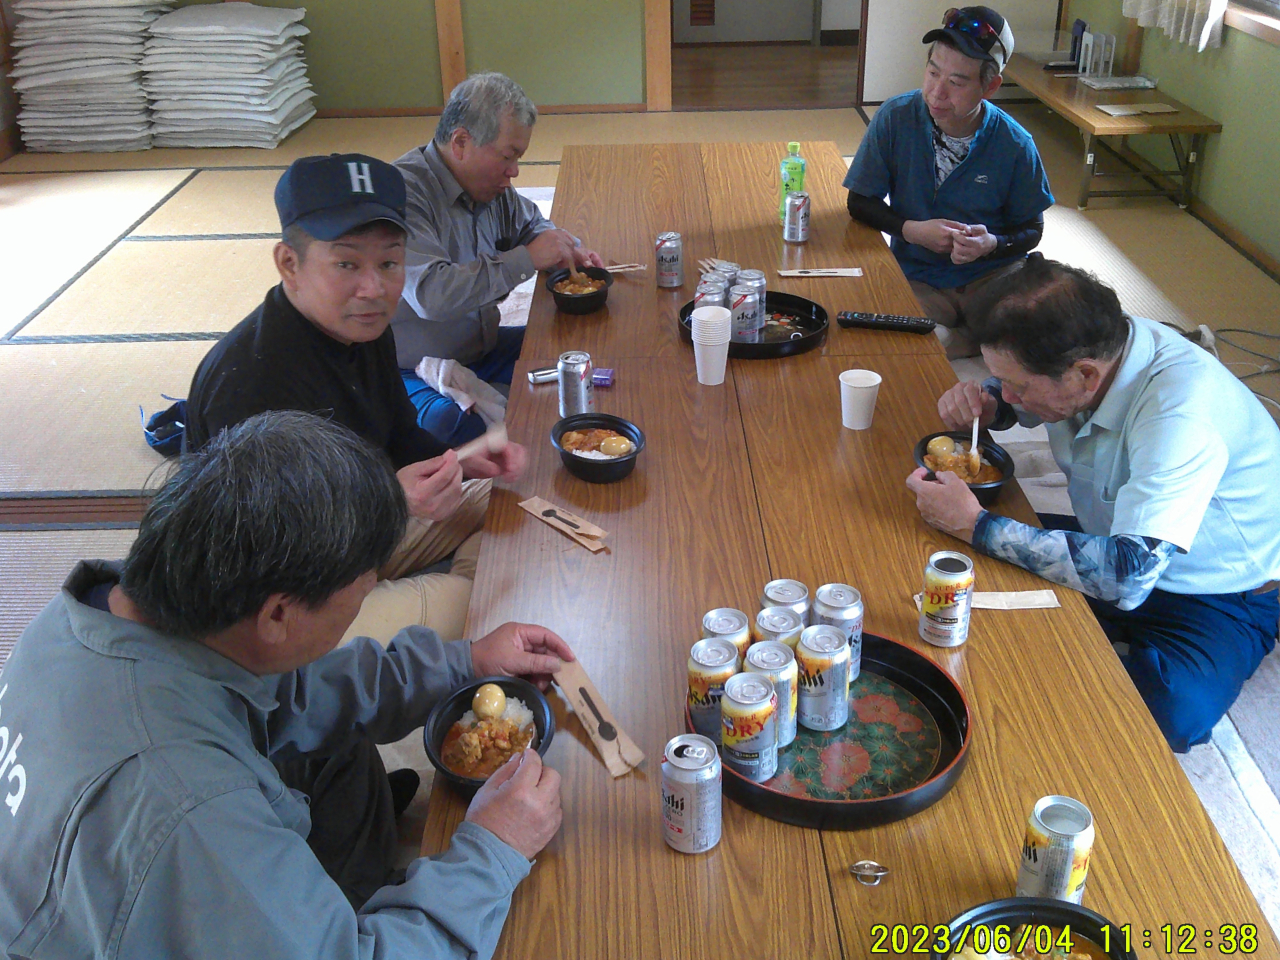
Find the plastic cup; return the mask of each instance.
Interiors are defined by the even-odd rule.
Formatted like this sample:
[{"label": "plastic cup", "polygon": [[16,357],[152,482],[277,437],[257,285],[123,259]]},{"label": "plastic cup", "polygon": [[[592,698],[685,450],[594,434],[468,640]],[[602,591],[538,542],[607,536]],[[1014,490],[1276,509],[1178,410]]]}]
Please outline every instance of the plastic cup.
[{"label": "plastic cup", "polygon": [[877,395],[882,379],[880,375],[870,370],[853,369],[844,371],[839,376],[843,427],[860,431],[871,427]]},{"label": "plastic cup", "polygon": [[720,343],[707,343],[695,340],[694,347],[698,381],[704,385],[718,385],[723,383],[726,369],[729,342],[727,337]]}]

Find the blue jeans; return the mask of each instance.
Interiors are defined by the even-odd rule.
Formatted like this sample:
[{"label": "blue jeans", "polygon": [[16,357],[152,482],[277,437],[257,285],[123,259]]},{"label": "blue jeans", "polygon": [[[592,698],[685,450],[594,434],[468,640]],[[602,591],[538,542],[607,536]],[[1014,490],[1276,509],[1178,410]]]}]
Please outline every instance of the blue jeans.
[{"label": "blue jeans", "polygon": [[[1190,746],[1209,741],[1213,727],[1237,698],[1243,684],[1275,646],[1280,608],[1280,591],[1193,595],[1175,594],[1156,589],[1136,610],[1123,611],[1111,603],[1086,598],[1109,640],[1130,645],[1121,661],[1174,752],[1186,752]],[[1080,530],[1074,518],[1045,515],[1040,519],[1048,528]]]},{"label": "blue jeans", "polygon": [[[465,412],[452,400],[431,388],[411,370],[401,369],[400,373],[411,401],[418,412],[418,424],[443,444],[454,447],[482,435],[486,428],[483,420],[476,411]],[[514,366],[521,353],[525,327],[499,327],[496,347],[477,361],[467,365],[479,378],[491,384],[510,385]]]}]

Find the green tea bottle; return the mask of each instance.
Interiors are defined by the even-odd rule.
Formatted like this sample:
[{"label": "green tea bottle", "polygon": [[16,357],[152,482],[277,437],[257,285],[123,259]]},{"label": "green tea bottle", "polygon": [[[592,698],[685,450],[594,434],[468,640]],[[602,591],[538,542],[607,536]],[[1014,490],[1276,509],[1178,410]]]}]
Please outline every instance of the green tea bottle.
[{"label": "green tea bottle", "polygon": [[799,154],[800,143],[796,142],[788,142],[789,155],[780,162],[780,188],[779,221],[783,222],[785,218],[785,201],[788,193],[800,191],[804,189],[806,162]]}]

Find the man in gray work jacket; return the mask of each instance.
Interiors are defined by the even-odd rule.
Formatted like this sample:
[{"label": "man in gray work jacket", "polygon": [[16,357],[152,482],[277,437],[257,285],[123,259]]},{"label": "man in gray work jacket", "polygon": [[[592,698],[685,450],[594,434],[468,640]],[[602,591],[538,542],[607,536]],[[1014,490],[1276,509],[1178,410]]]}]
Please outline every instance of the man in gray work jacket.
[{"label": "man in gray work jacket", "polygon": [[572,266],[603,266],[600,257],[542,216],[534,203],[510,189],[538,116],[536,108],[516,82],[496,72],[470,76],[453,90],[430,143],[410,151],[393,163],[405,177],[408,231],[404,291],[392,324],[402,376],[422,427],[447,446],[455,446],[483,433],[486,425],[474,409],[465,413],[454,401],[422,381],[414,371],[424,357],[457,360],[490,384],[508,385],[523,342],[524,327],[500,327],[498,302],[537,271]]},{"label": "man in gray work jacket", "polygon": [[[23,633],[0,681],[0,865],[0,955],[7,957],[218,958],[489,957],[495,948],[514,889],[560,824],[559,777],[530,750],[511,759],[476,795],[445,854],[413,861],[403,879],[389,874],[396,833],[386,790],[357,790],[359,804],[334,807],[346,780],[386,776],[379,763],[327,768],[324,756],[349,756],[352,738],[394,742],[421,724],[434,702],[475,674],[525,674],[543,685],[571,653],[560,638],[541,627],[509,623],[477,642],[443,643],[426,627],[407,628],[386,648],[363,638],[334,649],[400,537],[407,517],[403,492],[386,458],[344,428],[307,413],[284,411],[256,415],[183,457],[178,470],[154,498],[124,564],[81,562],[56,597]],[[355,908],[334,873],[350,874],[353,858],[387,879]],[[282,780],[274,763],[310,758],[320,766],[305,792]]]}]

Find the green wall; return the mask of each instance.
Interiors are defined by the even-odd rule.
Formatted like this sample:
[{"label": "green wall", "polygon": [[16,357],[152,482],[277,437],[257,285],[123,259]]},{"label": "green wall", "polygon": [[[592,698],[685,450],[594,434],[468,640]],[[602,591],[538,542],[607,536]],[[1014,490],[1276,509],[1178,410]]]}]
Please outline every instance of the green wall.
[{"label": "green wall", "polygon": [[462,9],[468,72],[499,70],[520,83],[536,104],[543,105],[617,103],[641,103],[645,100],[643,0],[463,0]]},{"label": "green wall", "polygon": [[[1280,161],[1280,47],[1231,28],[1224,28],[1222,47],[1198,53],[1191,47],[1171,41],[1157,28],[1145,30],[1141,67],[1143,73],[1159,80],[1160,89],[1223,124],[1223,133],[1210,136],[1198,182],[1198,196],[1226,221],[1280,261],[1280,191],[1276,188]],[[1118,0],[1073,0],[1069,12],[1105,32],[1116,34],[1123,40],[1126,28]],[[1134,146],[1159,164],[1173,164],[1168,145],[1150,137],[1131,140]]]},{"label": "green wall", "polygon": [[[258,5],[307,9],[304,23],[312,32],[304,41],[309,75],[317,93],[317,109],[351,110],[437,107],[443,104],[435,19],[434,0],[254,0]],[[190,5],[191,0],[177,0],[179,6]]]}]

